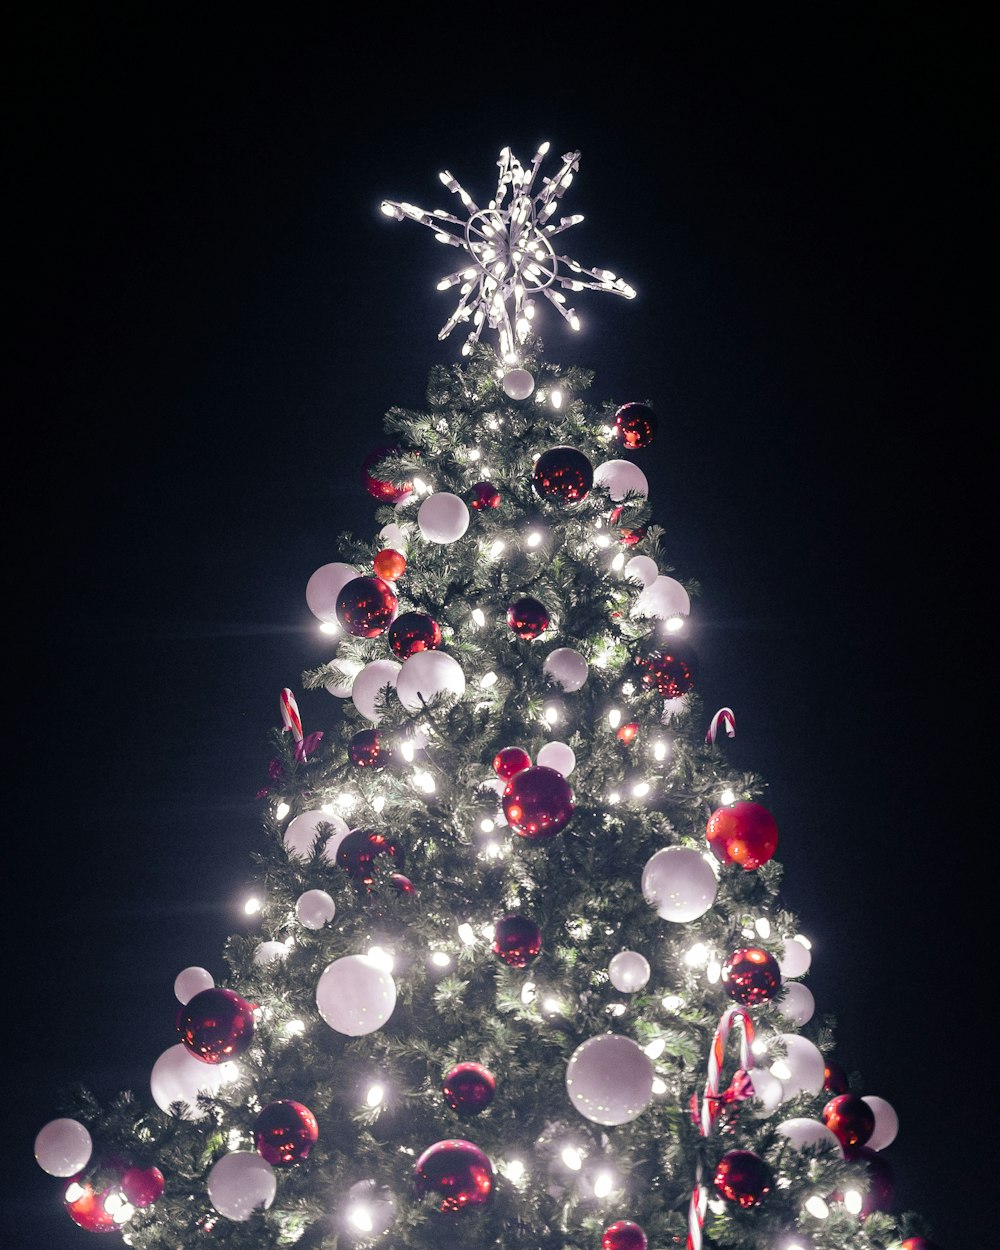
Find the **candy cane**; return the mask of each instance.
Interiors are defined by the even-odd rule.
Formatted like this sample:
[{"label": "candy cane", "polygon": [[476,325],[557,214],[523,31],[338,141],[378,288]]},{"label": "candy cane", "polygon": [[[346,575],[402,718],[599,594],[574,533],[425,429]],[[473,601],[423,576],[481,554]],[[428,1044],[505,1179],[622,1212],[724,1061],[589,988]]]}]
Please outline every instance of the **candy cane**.
[{"label": "candy cane", "polygon": [[292,691],[285,687],[281,692],[280,699],[280,708],[285,730],[290,731],[296,743],[300,743],[303,739],[302,723],[296,701]]},{"label": "candy cane", "polygon": [[717,711],[713,717],[706,735],[705,742],[715,743],[720,723],[725,727],[728,737],[735,738],[735,717],[731,708],[723,707]]},{"label": "candy cane", "polygon": [[[747,1011],[738,1006],[729,1009],[722,1015],[709,1054],[707,1078],[702,1097],[699,1128],[702,1136],[707,1138],[722,1104],[720,1097],[720,1079],[728,1037],[734,1023],[741,1025],[740,1044],[740,1065],[747,1072],[753,1067],[752,1043],[754,1036],[753,1022]],[[695,1184],[690,1201],[687,1250],[701,1250],[704,1221],[708,1191],[702,1180],[702,1167],[699,1159]]]}]

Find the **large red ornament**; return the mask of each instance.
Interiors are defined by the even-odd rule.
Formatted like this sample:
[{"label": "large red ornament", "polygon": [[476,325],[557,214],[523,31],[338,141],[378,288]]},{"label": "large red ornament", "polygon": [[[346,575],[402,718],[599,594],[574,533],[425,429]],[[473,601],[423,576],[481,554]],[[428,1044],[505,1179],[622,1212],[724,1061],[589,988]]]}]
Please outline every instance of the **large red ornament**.
[{"label": "large red ornament", "polygon": [[196,994],[180,1008],[177,1018],[177,1028],[184,1046],[195,1057],[207,1063],[215,1064],[232,1059],[247,1049],[252,1039],[254,1031],[253,1010],[249,1003],[233,991],[219,987],[210,987]]},{"label": "large red ornament", "polygon": [[400,659],[404,660],[417,652],[438,649],[442,642],[442,633],[437,621],[428,615],[414,611],[402,613],[394,619],[389,627],[388,636],[389,649]]},{"label": "large red ornament", "polygon": [[337,618],[346,631],[353,636],[370,638],[381,635],[389,626],[396,612],[398,604],[397,598],[388,583],[378,576],[362,576],[348,581],[341,589],[337,597],[335,610]]},{"label": "large red ornament", "polygon": [[870,1105],[857,1095],[847,1092],[836,1096],[824,1106],[821,1116],[823,1122],[837,1138],[843,1147],[852,1147],[863,1146],[871,1137],[875,1127],[875,1115]]},{"label": "large red ornament", "polygon": [[721,1196],[745,1209],[753,1207],[761,1203],[774,1185],[773,1175],[767,1163],[756,1154],[745,1150],[733,1150],[726,1153],[716,1166],[713,1178],[714,1187]]},{"label": "large red ornament", "polygon": [[642,403],[632,402],[621,406],[616,412],[614,418],[614,433],[619,442],[629,450],[643,449],[649,446],[653,440],[656,428],[656,416],[651,408]]},{"label": "large red ornament", "polygon": [[469,503],[473,510],[480,511],[499,507],[501,500],[500,492],[496,486],[489,482],[483,481],[475,484],[471,489]]},{"label": "large red ornament", "polygon": [[[863,1219],[874,1212],[890,1212],[893,1206],[895,1194],[895,1183],[893,1171],[881,1153],[861,1144],[860,1146],[844,1147],[844,1160],[864,1163],[867,1174],[867,1187],[863,1195],[861,1210],[858,1215]],[[842,1200],[842,1196],[838,1193],[836,1197]]]},{"label": "large red ornament", "polygon": [[279,1100],[266,1105],[255,1120],[253,1132],[256,1150],[271,1166],[284,1167],[292,1166],[305,1159],[318,1139],[318,1125],[315,1117],[309,1108],[298,1102],[290,1100]]},{"label": "large red ornament", "polygon": [[406,568],[406,559],[401,553],[389,547],[378,552],[373,559],[373,567],[376,575],[388,582],[393,582],[403,575]]},{"label": "large red ornament", "polygon": [[413,1175],[417,1197],[421,1199],[431,1194],[435,1195],[435,1205],[440,1212],[455,1213],[471,1208],[484,1206],[489,1202],[493,1191],[494,1177],[492,1165],[487,1155],[471,1142],[460,1139],[445,1139],[427,1148],[415,1162]]},{"label": "large red ornament", "polygon": [[[74,1223],[86,1231],[97,1233],[107,1233],[121,1230],[105,1207],[104,1203],[109,1196],[118,1192],[118,1185],[112,1185],[99,1192],[95,1191],[90,1184],[73,1179],[68,1182],[64,1189],[64,1199],[67,1212]],[[78,1190],[83,1191],[71,1201],[65,1198],[65,1194]]]},{"label": "large red ornament", "polygon": [[722,984],[730,998],[744,1006],[756,1006],[763,1002],[772,1000],[780,991],[782,982],[778,961],[766,950],[751,947],[738,949],[729,955],[723,964],[721,975]]},{"label": "large red ornament", "polygon": [[391,752],[383,745],[379,732],[375,729],[365,729],[358,732],[352,736],[348,748],[348,753],[351,763],[357,767],[382,768],[388,763]]},{"label": "large red ornament", "polygon": [[362,466],[362,480],[368,493],[374,498],[383,503],[396,504],[412,492],[412,482],[406,482],[400,486],[374,477],[369,471],[380,461],[392,458],[398,458],[403,450],[398,445],[387,445],[375,448],[364,460]]},{"label": "large red ornament", "polygon": [[466,1062],[456,1065],[445,1076],[442,1088],[443,1097],[450,1108],[463,1115],[474,1115],[484,1110],[492,1102],[495,1092],[495,1078],[484,1066],[473,1062]]},{"label": "large red ornament", "polygon": [[695,658],[691,649],[678,642],[670,642],[638,662],[642,668],[642,684],[648,689],[655,689],[663,699],[679,698],[691,691],[695,684]]},{"label": "large red ornament", "polygon": [[647,1250],[647,1238],[642,1228],[637,1224],[628,1220],[617,1220],[602,1233],[601,1250]]},{"label": "large red ornament", "polygon": [[161,1170],[155,1166],[144,1168],[134,1166],[127,1169],[123,1174],[120,1185],[121,1192],[132,1206],[143,1208],[156,1202],[163,1194],[165,1179]]},{"label": "large red ornament", "polygon": [[506,617],[508,626],[517,637],[524,641],[530,641],[537,637],[548,628],[550,621],[548,611],[542,603],[533,597],[523,597],[511,603],[508,607]]},{"label": "large red ornament", "polygon": [[554,836],[567,825],[574,811],[574,794],[566,778],[556,769],[541,765],[534,765],[517,773],[509,780],[502,797],[502,806],[510,828],[518,835],[533,840],[542,840]]},{"label": "large red ornament", "polygon": [[348,873],[357,887],[369,888],[374,884],[376,873],[376,862],[383,856],[388,856],[396,870],[403,868],[403,854],[401,848],[389,835],[375,830],[359,829],[350,832],[340,840],[336,853],[336,863]]},{"label": "large red ornament", "polygon": [[523,968],[527,966],[540,954],[542,947],[542,932],[538,925],[528,917],[514,914],[505,916],[495,923],[492,947],[493,952],[510,967]]},{"label": "large red ornament", "polygon": [[535,462],[532,478],[534,489],[544,499],[557,504],[572,504],[580,501],[588,494],[593,485],[594,476],[592,463],[583,453],[570,446],[557,446],[541,454]]},{"label": "large red ornament", "polygon": [[531,759],[527,752],[519,747],[508,747],[500,750],[495,756],[493,762],[494,770],[500,778],[506,781],[531,765]]},{"label": "large red ornament", "polygon": [[773,857],[778,841],[777,825],[769,810],[754,801],[740,800],[728,806],[717,809],[708,819],[706,830],[709,845],[719,862],[738,864],[747,871],[755,870]]}]

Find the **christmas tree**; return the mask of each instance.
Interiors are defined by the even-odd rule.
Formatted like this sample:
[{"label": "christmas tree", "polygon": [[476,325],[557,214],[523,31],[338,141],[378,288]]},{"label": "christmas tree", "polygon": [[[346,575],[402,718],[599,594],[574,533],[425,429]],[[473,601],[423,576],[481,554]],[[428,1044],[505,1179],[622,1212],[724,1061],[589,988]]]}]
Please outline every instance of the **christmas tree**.
[{"label": "christmas tree", "polygon": [[431,368],[424,411],[392,408],[361,470],[374,508],[368,535],[346,534],[304,587],[307,606],[331,636],[330,662],[301,675],[301,691],[328,691],[335,701],[328,724],[303,724],[295,689],[280,691],[269,778],[260,795],[270,849],[257,863],[263,936],[235,935],[227,945],[224,985],[198,966],[177,975],[177,1038],[153,1064],[149,1099],[129,1092],[107,1107],[85,1094],[39,1131],[35,1158],[62,1183],[69,1217],[94,1232],[120,1232],[131,1246],[502,1247],[506,1250],[663,1250],[668,1246],[928,1248],[917,1216],[894,1216],[885,1151],[899,1129],[891,1104],[851,1082],[833,1059],[833,1021],[817,1015],[808,984],[810,949],[780,889],[779,824],[762,778],[727,766],[725,743],[737,731],[733,709],[704,707],[699,696],[696,587],[673,565],[640,462],[659,432],[655,404],[644,396],[590,403],[591,373],[547,361],[538,325],[547,311],[574,325],[573,297],[590,289],[630,297],[625,280],[556,252],[553,240],[576,222],[558,213],[580,159],[574,152],[549,176],[544,145],[527,168],[505,149],[494,199],[482,209],[449,173],[441,179],[462,206],[455,214],[387,201],[386,214],[426,225],[463,255],[441,284],[460,298],[439,337],[466,330],[461,361]]}]

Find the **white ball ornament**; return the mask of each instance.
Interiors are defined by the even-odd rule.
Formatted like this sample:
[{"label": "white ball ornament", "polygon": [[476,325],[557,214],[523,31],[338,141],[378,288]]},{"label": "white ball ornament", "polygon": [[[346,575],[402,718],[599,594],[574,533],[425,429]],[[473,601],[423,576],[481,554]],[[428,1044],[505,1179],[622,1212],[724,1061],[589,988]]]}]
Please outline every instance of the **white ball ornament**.
[{"label": "white ball ornament", "polygon": [[528,398],[534,390],[535,382],[531,373],[526,370],[518,368],[509,370],[502,379],[502,388],[507,396],[516,400],[522,400]]},{"label": "white ball ornament", "polygon": [[208,1196],[214,1208],[222,1215],[231,1220],[242,1222],[250,1218],[254,1211],[269,1208],[276,1197],[277,1185],[274,1168],[256,1151],[234,1151],[221,1157],[210,1169],[207,1181]]},{"label": "white ball ornament", "polygon": [[635,1041],[623,1035],[609,1033],[589,1038],[575,1049],[567,1065],[566,1082],[568,1097],[578,1112],[592,1122],[608,1126],[623,1124],[636,1119],[648,1106],[652,1096],[655,1073],[652,1062]]},{"label": "white ball ornament", "polygon": [[609,976],[612,984],[620,993],[634,993],[641,989],[648,983],[651,972],[649,963],[640,952],[629,950],[620,952],[613,956],[609,964]]},{"label": "white ball ornament", "polygon": [[220,1091],[224,1077],[224,1069],[222,1064],[209,1064],[198,1059],[180,1042],[164,1051],[153,1065],[150,1078],[151,1094],[158,1107],[168,1114],[173,1103],[185,1103],[187,1115],[200,1120],[206,1112],[198,1106],[198,1094],[203,1093],[212,1097]]},{"label": "white ball ornament", "polygon": [[659,570],[657,564],[652,558],[638,554],[625,563],[623,571],[626,577],[641,584],[644,588],[651,585],[659,575]]},{"label": "white ball ornament", "polygon": [[314,616],[324,623],[339,623],[336,613],[336,601],[341,590],[347,582],[359,576],[357,570],[350,565],[342,562],[333,562],[316,569],[307,582],[306,593],[307,605]]},{"label": "white ball ornament", "polygon": [[875,1125],[871,1135],[865,1144],[868,1148],[879,1151],[892,1143],[897,1136],[899,1125],[898,1117],[893,1107],[885,1100],[876,1096],[865,1095],[861,1098],[871,1109],[875,1116]]},{"label": "white ball ornament", "polygon": [[796,938],[786,940],[783,953],[778,961],[781,974],[783,979],[794,978],[804,975],[809,969],[811,965],[811,952],[807,946]]},{"label": "white ball ornament", "polygon": [[379,659],[366,664],[355,677],[351,691],[351,699],[358,711],[368,720],[377,725],[381,719],[381,714],[376,708],[376,699],[384,688],[388,686],[395,689],[402,666],[399,662],[386,659]]},{"label": "white ball ornament", "polygon": [[589,671],[587,662],[583,655],[571,648],[563,647],[551,651],[543,663],[543,673],[567,692],[575,692],[585,684]]},{"label": "white ball ornament", "polygon": [[714,903],[718,888],[718,881],[714,870],[702,853],[692,848],[668,847],[655,852],[645,864],[641,879],[641,890],[647,904],[655,908],[660,918],[676,923],[685,923],[704,915]]},{"label": "white ball ornament", "polygon": [[337,659],[337,664],[343,675],[334,677],[323,685],[325,690],[335,697],[345,699],[351,697],[353,682],[363,666],[356,662],[346,663]]},{"label": "white ball ornament", "polygon": [[296,816],[288,823],[283,836],[283,843],[290,859],[307,860],[311,854],[316,839],[320,836],[319,825],[329,826],[330,830],[322,845],[322,859],[329,864],[335,862],[335,849],[330,849],[336,835],[344,836],[350,831],[346,823],[341,817],[319,809],[311,809]]},{"label": "white ball ornament", "polygon": [[396,683],[396,692],[404,707],[411,712],[421,711],[424,702],[429,702],[438,695],[452,695],[458,700],[464,695],[466,686],[464,672],[455,658],[443,651],[429,650],[414,653],[403,662]]},{"label": "white ball ornament", "polygon": [[681,583],[675,579],[660,573],[655,579],[641,590],[631,609],[631,616],[636,617],[653,617],[659,619],[667,619],[677,616],[685,616],[690,614],[690,597]]},{"label": "white ball ornament", "polygon": [[213,988],[215,984],[213,977],[206,969],[198,966],[191,966],[181,971],[174,980],[174,993],[180,1003],[185,1004],[196,994],[205,989]]},{"label": "white ball ornament", "polygon": [[536,755],[536,764],[554,769],[566,777],[570,775],[575,767],[576,759],[575,754],[569,745],[560,741],[552,741],[540,748]]},{"label": "white ball ornament", "polygon": [[775,1110],[786,1097],[781,1080],[767,1069],[755,1067],[749,1073],[750,1080],[753,1087],[753,1096],[768,1113]]},{"label": "white ball ornament", "polygon": [[642,470],[632,462],[624,459],[613,459],[598,465],[594,470],[594,485],[607,487],[612,500],[619,503],[629,494],[637,494],[648,498],[648,481]]},{"label": "white ball ornament", "polygon": [[320,930],[334,918],[336,911],[335,902],[328,892],[318,889],[312,889],[301,894],[295,904],[296,917],[305,928],[312,930]]},{"label": "white ball ornament", "polygon": [[793,982],[784,983],[781,992],[776,1001],[776,1006],[781,1013],[800,1027],[811,1019],[815,1011],[815,1001],[812,993],[802,982]]},{"label": "white ball ornament", "polygon": [[36,1136],[34,1146],[35,1159],[42,1170],[55,1177],[70,1177],[85,1167],[91,1156],[93,1145],[89,1130],[80,1122],[71,1118],[59,1118],[46,1123]]},{"label": "white ball ornament", "polygon": [[446,492],[434,492],[420,506],[417,516],[418,524],[422,535],[428,541],[440,544],[449,544],[455,542],[465,534],[470,521],[469,508],[459,496]]},{"label": "white ball ornament", "polygon": [[324,1021],[337,1032],[354,1037],[374,1032],[387,1022],[393,1012],[396,1001],[396,988],[392,977],[378,962],[366,955],[352,955],[339,958],[328,965],[319,978],[316,990],[317,1007]]},{"label": "white ball ornament", "polygon": [[403,528],[394,523],[389,523],[379,531],[379,538],[384,547],[397,551],[405,556],[408,548],[409,541],[407,533]]},{"label": "white ball ornament", "polygon": [[776,1036],[786,1049],[786,1057],[775,1061],[771,1066],[772,1073],[782,1082],[783,1102],[801,1093],[816,1094],[822,1090],[825,1077],[825,1061],[821,1052],[812,1042],[798,1034],[783,1033]]},{"label": "white ball ornament", "polygon": [[260,943],[256,948],[253,955],[253,964],[258,965],[267,965],[288,957],[288,947],[280,941],[270,940]]},{"label": "white ball ornament", "polygon": [[839,1155],[843,1154],[841,1143],[834,1133],[822,1122],[806,1117],[793,1117],[777,1125],[776,1131],[788,1140],[795,1149],[801,1150],[817,1146],[821,1146],[834,1151]]}]

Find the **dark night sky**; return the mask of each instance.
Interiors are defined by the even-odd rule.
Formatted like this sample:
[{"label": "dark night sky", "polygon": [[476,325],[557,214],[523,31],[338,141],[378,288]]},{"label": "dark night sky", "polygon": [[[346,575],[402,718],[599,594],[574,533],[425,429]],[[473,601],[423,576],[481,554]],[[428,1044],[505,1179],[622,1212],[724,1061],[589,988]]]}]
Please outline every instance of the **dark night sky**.
[{"label": "dark night sky", "polygon": [[[1,1250],[71,1250],[93,1244],[60,1210],[59,1185],[33,1162],[32,1143],[68,1082],[148,1097],[148,1070],[174,1037],[176,972],[198,963],[224,978],[224,937],[251,924],[239,910],[261,835],[255,792],[264,783],[279,690],[328,656],[304,602],[305,583],[345,527],[367,537],[376,527],[357,470],[391,405],[421,407],[429,367],[457,359],[461,339],[436,340],[451,305],[433,286],[454,258],[422,228],[380,215],[382,197],[450,208],[436,173],[447,166],[480,200],[490,197],[503,144],[528,163],[540,141],[583,155],[564,207],[587,218],[565,237],[570,256],[620,272],[640,291],[635,302],[581,296],[579,337],[550,314],[542,324],[547,359],[595,369],[592,403],[650,400],[660,416],[659,438],[641,462],[676,575],[703,585],[693,613],[706,709],[734,707],[733,763],[763,775],[780,829],[785,899],[815,943],[809,988],[838,1023],[838,1059],[899,1113],[900,1135],[885,1153],[896,1174],[897,1208],[921,1210],[945,1250],[985,1247],[983,1191],[1000,1168],[993,1129],[986,912],[992,875],[989,737],[986,387],[990,114],[985,32],[966,6],[772,12],[665,19],[665,32],[587,27],[576,15],[540,19],[535,40],[451,17],[438,35],[427,17],[350,22],[110,6],[21,10],[8,41],[8,172],[14,337],[7,408],[8,628],[12,629],[7,906],[15,997],[3,1034],[10,1087]],[[337,711],[321,691],[298,698],[308,731]]]}]

